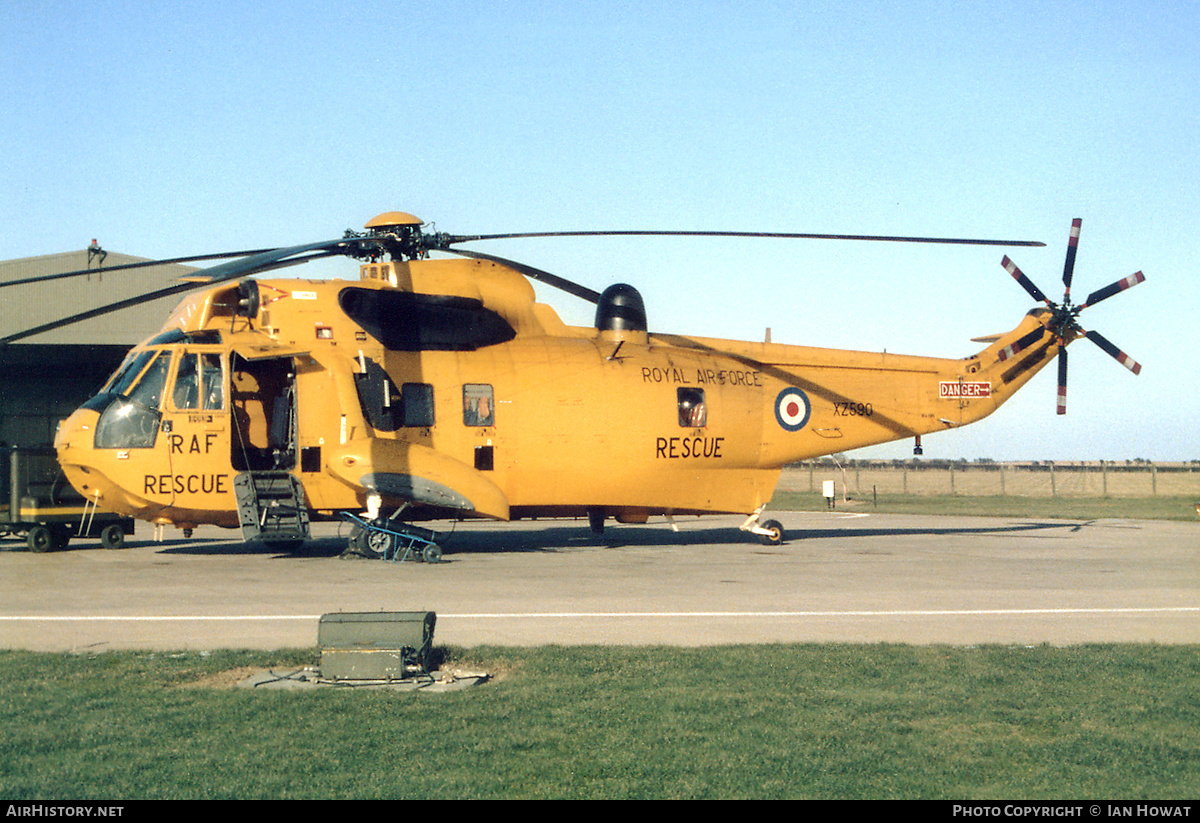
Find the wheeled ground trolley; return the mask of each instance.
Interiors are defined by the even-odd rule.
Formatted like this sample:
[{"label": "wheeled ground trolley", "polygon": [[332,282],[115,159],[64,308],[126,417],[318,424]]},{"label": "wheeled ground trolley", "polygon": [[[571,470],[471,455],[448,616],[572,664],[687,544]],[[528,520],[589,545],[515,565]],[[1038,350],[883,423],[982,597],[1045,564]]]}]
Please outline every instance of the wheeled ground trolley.
[{"label": "wheeled ground trolley", "polygon": [[0,536],[24,537],[30,552],[44,552],[64,548],[72,539],[81,537],[98,538],[103,547],[113,549],[122,547],[126,536],[134,532],[134,520],[102,509],[79,494],[66,480],[57,461],[55,450],[50,447],[31,447],[11,446],[0,451]]}]

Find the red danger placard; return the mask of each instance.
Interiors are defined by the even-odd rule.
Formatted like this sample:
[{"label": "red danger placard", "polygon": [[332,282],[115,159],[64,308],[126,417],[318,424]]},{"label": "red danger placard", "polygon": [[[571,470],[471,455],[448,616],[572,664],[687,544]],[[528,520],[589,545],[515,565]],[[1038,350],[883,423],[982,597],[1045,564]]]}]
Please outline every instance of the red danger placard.
[{"label": "red danger placard", "polygon": [[947,381],[939,383],[939,398],[966,398],[991,397],[991,382],[954,382]]}]

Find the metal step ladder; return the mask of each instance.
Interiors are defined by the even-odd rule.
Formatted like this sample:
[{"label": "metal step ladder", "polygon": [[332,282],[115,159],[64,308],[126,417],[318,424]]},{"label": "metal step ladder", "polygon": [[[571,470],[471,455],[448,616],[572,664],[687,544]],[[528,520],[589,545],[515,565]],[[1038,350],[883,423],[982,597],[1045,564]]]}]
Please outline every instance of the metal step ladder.
[{"label": "metal step ladder", "polygon": [[308,510],[305,506],[303,486],[297,477],[286,471],[248,471],[237,474],[233,483],[238,506],[240,524],[246,541],[257,539],[265,543],[302,541],[310,537]]}]

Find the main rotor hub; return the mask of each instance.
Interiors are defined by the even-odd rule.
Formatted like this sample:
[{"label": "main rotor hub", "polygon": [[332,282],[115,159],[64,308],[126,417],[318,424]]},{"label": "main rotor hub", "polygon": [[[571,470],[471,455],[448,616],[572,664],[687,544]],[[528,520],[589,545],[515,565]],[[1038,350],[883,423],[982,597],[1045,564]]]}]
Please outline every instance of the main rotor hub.
[{"label": "main rotor hub", "polygon": [[385,230],[403,227],[420,227],[424,222],[412,214],[397,211],[393,211],[377,215],[366,223],[365,228],[372,230]]},{"label": "main rotor hub", "polygon": [[394,211],[380,214],[368,221],[364,226],[368,231],[368,237],[379,240],[382,247],[395,259],[414,259],[425,256],[427,252],[421,229],[423,222],[417,217],[408,213]]}]

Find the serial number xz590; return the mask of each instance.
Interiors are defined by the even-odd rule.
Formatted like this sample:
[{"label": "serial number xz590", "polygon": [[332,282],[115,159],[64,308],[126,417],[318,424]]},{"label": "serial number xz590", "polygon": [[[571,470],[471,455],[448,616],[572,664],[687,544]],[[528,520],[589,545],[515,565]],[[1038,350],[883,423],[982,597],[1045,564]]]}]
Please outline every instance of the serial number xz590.
[{"label": "serial number xz590", "polygon": [[834,407],[834,412],[835,416],[849,416],[870,417],[874,412],[872,403],[840,402],[835,402]]}]

